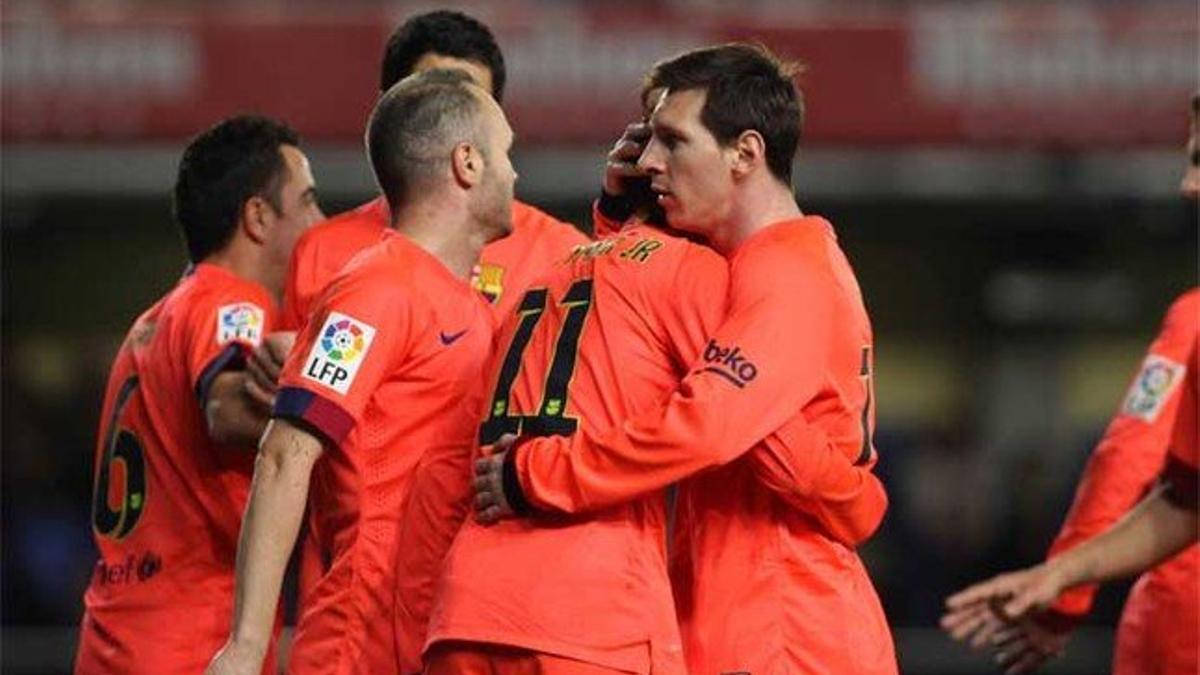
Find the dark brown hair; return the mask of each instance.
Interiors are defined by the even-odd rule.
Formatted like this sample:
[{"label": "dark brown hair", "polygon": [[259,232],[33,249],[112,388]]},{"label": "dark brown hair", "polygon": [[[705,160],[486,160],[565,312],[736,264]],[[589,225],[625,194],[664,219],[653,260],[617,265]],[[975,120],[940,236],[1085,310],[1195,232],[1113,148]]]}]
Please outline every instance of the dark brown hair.
[{"label": "dark brown hair", "polygon": [[228,244],[235,232],[245,202],[256,195],[263,197],[277,213],[281,211],[280,190],[287,177],[287,167],[280,148],[284,145],[299,146],[299,135],[284,123],[270,118],[252,115],[239,115],[224,120],[192,139],[182,155],[173,190],[173,209],[175,218],[182,230],[189,257],[193,263],[199,263]]},{"label": "dark brown hair", "polygon": [[702,89],[707,95],[701,114],[702,123],[722,145],[730,144],[745,130],[754,130],[761,134],[766,144],[766,161],[771,173],[784,183],[790,184],[793,159],[800,140],[804,111],[802,96],[792,80],[801,69],[799,65],[783,61],[761,45],[746,43],[730,43],[693,50],[656,64],[645,78],[642,90],[643,106],[647,104],[646,96],[655,89],[666,88],[669,92]]}]

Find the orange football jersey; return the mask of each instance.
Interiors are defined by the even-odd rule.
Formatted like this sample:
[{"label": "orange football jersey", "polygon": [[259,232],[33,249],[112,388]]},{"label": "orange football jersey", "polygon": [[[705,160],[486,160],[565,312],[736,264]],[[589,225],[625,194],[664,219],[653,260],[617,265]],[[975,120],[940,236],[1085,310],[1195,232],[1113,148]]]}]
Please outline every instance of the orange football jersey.
[{"label": "orange football jersey", "polygon": [[396,579],[394,569],[403,504],[414,473],[426,454],[443,452],[446,447],[471,447],[476,411],[465,406],[465,395],[475,386],[491,347],[493,317],[484,300],[437,259],[399,233],[388,230],[379,243],[360,254],[328,285],[284,366],[274,415],[295,420],[319,433],[326,441],[325,451],[314,468],[309,499],[309,528],[329,562],[302,609],[289,667],[291,672],[379,673],[397,669],[392,630]]},{"label": "orange football jersey", "polygon": [[[254,464],[254,448],[219,447],[209,439],[203,408],[212,380],[225,369],[239,366],[275,323],[276,306],[265,289],[218,266],[202,263],[189,272],[176,287],[137,319],[116,356],[107,387],[95,457],[93,532],[100,558],[84,598],[85,610],[76,665],[76,673],[200,673],[227,637],[232,621],[235,553]],[[269,658],[264,673],[274,670]]]},{"label": "orange football jersey", "polygon": [[[558,256],[561,263],[534,289],[529,290],[503,326],[490,367],[489,388],[479,442],[491,446],[503,433],[568,434],[581,427],[602,434],[635,412],[656,406],[677,384],[710,329],[723,316],[727,279],[727,263],[711,250],[647,228],[633,228]],[[448,553],[430,624],[428,642],[467,641],[522,647],[627,672],[685,673],[666,564],[666,518],[663,495],[657,493],[584,517],[555,517],[509,520],[487,527],[468,519]]]},{"label": "orange football jersey", "polygon": [[[510,471],[529,503],[538,508],[575,513],[597,511],[636,498],[709,467],[733,461],[801,411],[796,441],[812,447],[793,457],[793,480],[805,491],[837,490],[862,478],[850,463],[873,463],[871,386],[872,342],[870,325],[852,270],[839,249],[831,225],[818,217],[807,217],[772,225],[745,242],[732,256],[728,315],[704,347],[695,367],[664,403],[607,431],[584,428],[570,437],[526,438],[512,451]],[[760,485],[735,464],[724,471],[697,477],[680,488],[679,532],[692,537],[683,543],[678,601],[691,672],[820,673],[895,673],[896,664],[890,632],[870,580],[854,552],[829,538],[793,511],[757,494]]]},{"label": "orange football jersey", "polygon": [[[308,229],[298,240],[292,255],[285,284],[281,324],[287,330],[298,330],[303,327],[324,288],[357,253],[378,242],[389,228],[390,212],[385,198],[379,197],[354,209],[331,218]],[[485,246],[471,284],[489,300],[497,317],[505,316],[531,281],[547,269],[555,253],[588,240],[577,228],[556,220],[532,206],[514,201],[512,213],[513,233]],[[322,552],[306,528],[301,535],[299,584],[301,613],[315,580],[323,573],[328,552]],[[428,526],[435,529],[450,527],[439,512],[447,503],[445,494],[425,508],[439,514]],[[449,534],[424,531],[414,535],[430,541],[451,538],[456,527],[449,529]],[[423,621],[412,618],[421,628],[411,631],[418,642],[423,638]],[[445,551],[446,545],[436,546],[421,553],[432,556],[432,550]],[[433,461],[429,470],[435,473],[445,462]],[[433,481],[455,481],[451,476],[437,476]],[[414,607],[410,618],[424,615]],[[408,582],[419,585],[418,577],[411,577]],[[419,643],[414,658],[419,658]]]},{"label": "orange football jersey", "polygon": [[[1195,505],[1196,340],[1200,327],[1200,289],[1192,289],[1173,303],[1121,406],[1089,460],[1063,527],[1051,548],[1051,558],[1106,530],[1128,512],[1165,472],[1169,481],[1184,487],[1185,499]],[[1130,592],[1119,624],[1113,671],[1119,675],[1195,673],[1200,642],[1200,593],[1196,582],[1200,572],[1200,546],[1194,545],[1142,575]],[[1051,609],[1072,621],[1077,621],[1090,610],[1097,586],[1093,584],[1066,591]]]},{"label": "orange football jersey", "polygon": [[[328,283],[354,255],[377,241],[390,224],[390,213],[385,198],[379,197],[354,209],[338,215],[308,229],[298,240],[291,258],[284,294],[282,320],[285,329],[297,330],[303,326],[317,299]],[[512,234],[484,247],[471,284],[492,302],[498,317],[505,316],[530,282],[544,272],[551,253],[586,241],[587,237],[571,225],[558,221],[538,209],[514,200],[512,212]]]}]

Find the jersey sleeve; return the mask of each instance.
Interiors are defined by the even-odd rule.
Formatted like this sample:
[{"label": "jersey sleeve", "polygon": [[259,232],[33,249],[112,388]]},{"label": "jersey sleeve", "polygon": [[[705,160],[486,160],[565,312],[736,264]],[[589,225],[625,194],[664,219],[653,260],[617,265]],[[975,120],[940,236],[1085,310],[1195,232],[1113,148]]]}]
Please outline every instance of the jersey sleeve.
[{"label": "jersey sleeve", "polygon": [[758,481],[778,495],[788,505],[813,517],[832,538],[850,547],[856,547],[868,539],[878,528],[888,507],[888,498],[883,484],[868,466],[851,466],[850,460],[833,447],[826,434],[816,426],[808,424],[802,414],[796,414],[791,420],[756,446],[747,456]]},{"label": "jersey sleeve", "polygon": [[370,399],[396,363],[400,362],[408,351],[411,338],[411,307],[403,289],[390,286],[379,274],[364,272],[343,277],[330,285],[317,304],[317,308],[301,332],[284,366],[273,416],[290,419],[318,432],[329,442],[340,444],[357,423]]},{"label": "jersey sleeve", "polygon": [[203,300],[195,303],[188,313],[188,325],[183,333],[186,344],[188,376],[200,404],[204,406],[213,380],[223,371],[243,368],[248,354],[260,344],[265,334],[272,330],[277,319],[275,306],[265,290],[248,283],[227,284],[217,292],[206,295]]},{"label": "jersey sleeve", "polygon": [[[1066,519],[1049,551],[1049,557],[1053,557],[1104,531],[1118,520],[1140,500],[1162,470],[1174,423],[1179,411],[1181,386],[1186,374],[1189,350],[1196,340],[1195,305],[1181,300],[1168,311],[1160,333],[1151,346],[1120,408],[1089,459]],[[1066,591],[1050,609],[1060,614],[1077,618],[1089,612],[1098,585],[1090,584]]]},{"label": "jersey sleeve", "polygon": [[[506,485],[520,490],[513,502],[539,508],[569,512],[590,511],[620,503],[663,487],[697,471],[733,460],[787,421],[820,391],[828,359],[836,290],[827,268],[800,260],[784,245],[768,245],[740,254],[731,272],[729,316],[705,346],[698,362],[662,407],[638,416],[604,434],[593,436],[586,429],[569,437],[523,439],[506,460]],[[816,454],[835,452],[828,444],[815,447],[809,463],[830,460]]]},{"label": "jersey sleeve", "polygon": [[1200,506],[1200,469],[1197,463],[1197,457],[1194,448],[1188,457],[1172,448],[1172,452],[1169,457],[1163,471],[1162,479],[1166,485],[1166,498],[1178,507],[1195,510]]},{"label": "jersey sleeve", "polygon": [[1169,453],[1162,478],[1166,485],[1166,498],[1178,507],[1196,510],[1200,499],[1200,444],[1197,437],[1197,420],[1198,384],[1197,369],[1200,346],[1200,329],[1193,342],[1191,354],[1181,396],[1182,400],[1174,425]]},{"label": "jersey sleeve", "polygon": [[620,232],[625,225],[631,215],[617,200],[603,193],[601,197],[594,201],[592,211],[593,235],[596,240]]}]

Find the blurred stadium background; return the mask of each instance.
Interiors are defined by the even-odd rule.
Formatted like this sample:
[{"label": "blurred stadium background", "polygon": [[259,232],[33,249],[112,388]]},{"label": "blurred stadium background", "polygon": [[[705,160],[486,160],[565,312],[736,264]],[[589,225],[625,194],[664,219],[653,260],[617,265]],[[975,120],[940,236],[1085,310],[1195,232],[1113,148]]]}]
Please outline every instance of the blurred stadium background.
[{"label": "blurred stadium background", "polygon": [[[253,111],[281,117],[304,134],[327,214],[366,200],[375,190],[359,140],[376,88],[379,56],[386,36],[407,14],[446,5],[464,9],[492,25],[506,54],[510,81],[505,106],[517,131],[518,194],[584,227],[600,181],[602,155],[635,113],[639,76],[653,61],[694,45],[752,37],[809,66],[802,79],[809,115],[796,175],[802,206],[833,220],[862,283],[877,334],[878,447],[893,506],[866,554],[896,634],[903,673],[988,673],[988,661],[945,639],[935,628],[943,596],[969,580],[1041,557],[1061,521],[1087,454],[1117,406],[1167,305],[1197,278],[1197,211],[1178,199],[1188,95],[1198,84],[1197,4],[1191,0],[961,2],[718,0],[419,2],[6,0],[0,20],[3,280],[2,652],[3,672],[64,673],[71,663],[83,589],[95,559],[88,524],[94,434],[109,362],[134,315],[175,282],[186,260],[170,214],[169,190],[184,139],[232,112]],[[1107,673],[1114,625],[1126,586],[1106,589],[1087,626],[1050,673]]]}]

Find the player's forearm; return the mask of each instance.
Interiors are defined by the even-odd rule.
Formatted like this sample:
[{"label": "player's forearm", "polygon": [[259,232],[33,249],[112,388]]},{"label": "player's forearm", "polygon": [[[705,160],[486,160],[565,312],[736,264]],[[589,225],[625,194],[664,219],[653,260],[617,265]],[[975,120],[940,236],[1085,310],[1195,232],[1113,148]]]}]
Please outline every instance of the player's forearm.
[{"label": "player's forearm", "polygon": [[[1148,429],[1138,420],[1118,419],[1113,422],[1089,459],[1064,522],[1047,555],[1048,559],[1056,557],[1102,533],[1117,522],[1131,509],[1153,484],[1163,461],[1169,430]],[[1067,619],[1079,620],[1090,610],[1098,585],[1084,584],[1064,593],[1050,609]]]},{"label": "player's forearm", "polygon": [[676,393],[666,408],[628,423],[600,437],[582,429],[573,436],[523,439],[512,459],[520,495],[516,503],[526,502],[535,509],[576,513],[594,512],[650,494],[696,472],[732,459],[720,450],[741,443],[743,452],[753,445],[753,438],[733,439],[739,435],[728,417],[706,414],[707,406],[689,389]]},{"label": "player's forearm", "polygon": [[865,543],[878,529],[888,508],[888,498],[882,482],[867,469],[853,466],[850,470],[856,475],[853,485],[838,493],[828,493],[807,497],[797,495],[785,500],[790,506],[811,516],[822,528],[829,537],[849,547],[856,547]]},{"label": "player's forearm", "polygon": [[1051,560],[1049,564],[1061,570],[1065,588],[1129,576],[1146,570],[1187,547],[1197,539],[1197,511],[1175,506],[1166,499],[1161,489],[1149,496],[1122,520],[1105,532]]},{"label": "player's forearm", "polygon": [[246,375],[244,371],[229,371],[219,375],[213,380],[205,406],[206,419],[209,435],[213,442],[223,446],[256,449],[268,422],[268,411],[253,402],[246,393],[244,382]]},{"label": "player's forearm", "polygon": [[754,396],[746,396],[742,389],[711,368],[690,374],[662,408],[644,413],[600,436],[582,428],[570,438],[539,438],[523,441],[514,459],[524,499],[536,508],[573,513],[591,512],[645,496],[704,469],[725,464],[748,452],[754,445],[798,413],[808,393],[801,387],[789,387],[781,372],[762,376],[753,382]]},{"label": "player's forearm", "polygon": [[785,503],[815,519],[833,539],[852,547],[859,545],[873,534],[881,522],[888,503],[886,492],[881,482],[868,468],[853,466],[843,453],[815,428],[806,426],[805,433],[795,433],[794,425],[789,424],[789,428],[771,435],[749,453],[748,458],[759,482],[777,494]]},{"label": "player's forearm", "polygon": [[234,622],[231,636],[234,641],[265,649],[269,642],[284,573],[303,518],[312,466],[315,456],[313,449],[294,437],[269,434],[258,457],[249,501],[242,527],[238,551]]},{"label": "player's forearm", "polygon": [[1160,417],[1155,425],[1149,426],[1139,420],[1120,418],[1113,421],[1087,462],[1071,507],[1050,552],[1054,555],[1103,532],[1122,518],[1146,493],[1148,488],[1153,485],[1161,469],[1167,449],[1173,419],[1173,415]]},{"label": "player's forearm", "polygon": [[803,340],[787,350],[778,350],[778,339],[795,337],[792,296],[812,296],[796,284],[774,278],[774,283],[751,280],[739,290],[734,283],[729,316],[702,351],[701,360],[662,407],[643,413],[604,434],[595,436],[584,427],[569,439],[535,439],[519,447],[514,460],[524,499],[535,507],[572,513],[595,511],[650,494],[696,472],[733,461],[792,418],[817,394],[824,379],[829,347],[827,320],[833,313],[816,299],[808,309],[814,318],[805,325]]}]

